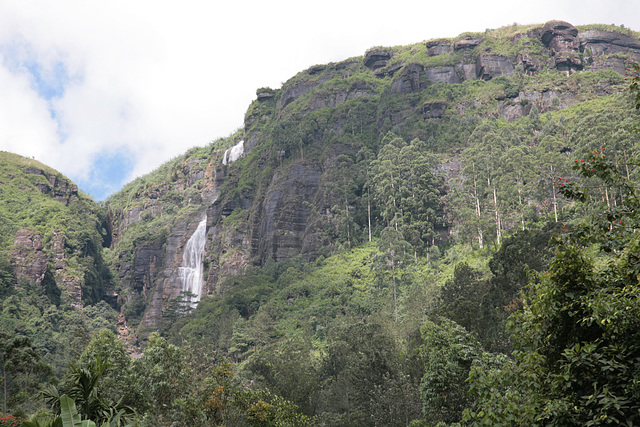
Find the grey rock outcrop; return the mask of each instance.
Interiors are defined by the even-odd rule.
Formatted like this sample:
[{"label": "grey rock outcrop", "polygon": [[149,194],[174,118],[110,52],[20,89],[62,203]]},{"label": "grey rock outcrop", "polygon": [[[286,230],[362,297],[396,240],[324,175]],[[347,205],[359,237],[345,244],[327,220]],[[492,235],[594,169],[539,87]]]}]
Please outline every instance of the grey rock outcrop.
[{"label": "grey rock outcrop", "polygon": [[279,261],[300,254],[309,258],[313,258],[314,253],[318,248],[314,245],[305,244],[306,239],[315,240],[313,231],[307,234],[308,221],[312,211],[312,204],[319,187],[321,172],[319,165],[311,164],[297,163],[285,174],[276,173],[273,178],[256,216],[260,220],[253,232],[252,241],[253,251],[263,264],[268,259]]},{"label": "grey rock outcrop", "polygon": [[579,32],[576,27],[569,23],[564,21],[549,21],[543,28],[541,34],[541,40],[543,44],[549,48],[554,59],[557,70],[568,75],[573,73],[578,70],[582,69],[583,64],[580,55],[580,42],[577,37]]},{"label": "grey rock outcrop", "polygon": [[48,258],[43,250],[42,243],[42,239],[40,235],[28,229],[21,229],[16,233],[14,243],[14,249],[11,254],[10,258],[14,271],[18,280],[25,279],[37,283],[41,283],[44,278],[48,262]]},{"label": "grey rock outcrop", "polygon": [[374,69],[380,68],[386,66],[388,61],[391,57],[391,53],[387,51],[381,50],[370,50],[365,54],[364,61],[364,65],[369,68]]},{"label": "grey rock outcrop", "polygon": [[592,59],[592,63],[589,67],[589,70],[595,72],[597,71],[612,70],[622,75],[623,75],[627,72],[627,68],[631,65],[631,63],[637,61],[630,61],[626,59],[622,58],[614,57],[601,57],[597,56]]},{"label": "grey rock outcrop", "polygon": [[521,65],[523,70],[526,75],[535,75],[539,73],[542,67],[542,65],[538,59],[531,55],[525,54],[519,54],[516,59],[516,63]]},{"label": "grey rock outcrop", "polygon": [[627,68],[634,62],[640,62],[640,41],[627,35],[611,32],[595,30],[589,30],[579,34],[580,46],[585,57],[590,63],[589,69],[592,71],[611,69],[621,74],[625,73]]},{"label": "grey rock outcrop", "polygon": [[39,175],[43,177],[43,182],[39,182],[34,184],[43,194],[52,196],[62,203],[66,206],[73,201],[78,199],[78,189],[77,185],[62,177],[56,174],[44,172],[44,170],[33,167],[26,167],[24,173],[30,175]]},{"label": "grey rock outcrop", "polygon": [[578,38],[582,48],[590,50],[593,54],[602,55],[609,55],[617,53],[621,53],[637,55],[640,53],[640,41],[624,34],[595,30],[589,30],[579,34]]},{"label": "grey rock outcrop", "polygon": [[460,40],[454,43],[454,50],[457,51],[466,49],[470,49],[474,48],[483,42],[483,40],[478,38],[465,38],[467,39]]},{"label": "grey rock outcrop", "polygon": [[463,80],[472,80],[476,78],[476,64],[462,64],[458,67],[463,77],[464,77]]},{"label": "grey rock outcrop", "polygon": [[443,116],[447,106],[445,102],[425,102],[422,109],[424,118],[426,119],[433,118],[439,118]]},{"label": "grey rock outcrop", "polygon": [[[190,236],[186,219],[177,223],[172,229],[164,244],[160,242],[151,243],[144,246],[135,252],[132,266],[127,278],[124,277],[120,280],[130,280],[130,287],[148,299],[148,305],[140,326],[143,329],[153,329],[157,327],[162,319],[163,308],[168,301],[177,297],[182,289],[182,283],[176,269],[181,266],[183,250]],[[195,229],[197,221],[191,221],[191,234]]]},{"label": "grey rock outcrop", "polygon": [[258,102],[259,101],[266,101],[274,98],[275,97],[275,93],[272,89],[266,88],[261,88],[263,89],[257,91],[256,94]]},{"label": "grey rock outcrop", "polygon": [[285,88],[280,99],[276,103],[276,111],[281,111],[288,105],[300,97],[308,93],[316,88],[322,83],[328,80],[328,77],[312,81],[304,82],[296,84],[295,83]]},{"label": "grey rock outcrop", "polygon": [[335,107],[343,103],[352,99],[373,96],[377,93],[375,89],[366,83],[362,82],[356,82],[347,89],[326,94],[314,94],[301,113],[306,113],[323,108],[331,107]]},{"label": "grey rock outcrop", "polygon": [[[18,280],[23,279],[40,284],[44,279],[46,274],[50,272],[53,276],[57,286],[66,291],[65,297],[68,304],[76,308],[82,308],[84,278],[69,271],[65,253],[65,246],[66,236],[58,230],[52,230],[52,235],[50,241],[50,247],[44,248],[41,236],[32,230],[24,228],[17,231],[15,236],[14,247],[9,257],[14,271]],[[53,271],[49,271],[51,265]]]},{"label": "grey rock outcrop", "polygon": [[461,81],[456,71],[455,67],[451,66],[443,66],[445,67],[427,68],[425,70],[425,74],[427,78],[433,82],[443,82],[455,84],[456,83],[460,83]]},{"label": "grey rock outcrop", "polygon": [[483,80],[488,80],[494,77],[503,76],[513,76],[515,71],[514,62],[514,58],[496,55],[480,55],[476,62],[476,73],[477,77]]},{"label": "grey rock outcrop", "polygon": [[449,40],[432,40],[434,41],[429,41],[424,44],[427,48],[427,56],[435,56],[451,52],[452,48],[451,44]]},{"label": "grey rock outcrop", "polygon": [[391,92],[395,94],[405,94],[418,92],[425,88],[426,84],[420,80],[424,70],[424,65],[412,63],[406,66],[403,70],[401,74],[395,77],[391,87]]}]

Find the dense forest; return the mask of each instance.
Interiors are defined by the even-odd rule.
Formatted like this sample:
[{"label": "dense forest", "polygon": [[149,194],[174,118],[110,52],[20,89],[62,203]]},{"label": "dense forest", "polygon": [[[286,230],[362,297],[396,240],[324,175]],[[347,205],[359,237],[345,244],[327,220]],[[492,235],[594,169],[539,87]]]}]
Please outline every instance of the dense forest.
[{"label": "dense forest", "polygon": [[[512,26],[405,46],[372,48],[362,57],[308,68],[276,89],[260,88],[246,114],[244,127],[232,135],[193,149],[132,182],[101,204],[90,199],[62,175],[35,160],[0,152],[0,342],[1,426],[193,426],[272,426],[640,425],[640,226],[638,190],[640,37],[629,29],[599,25],[578,28],[557,20],[544,25]],[[198,288],[185,285],[194,241],[203,245],[193,269]]]}]

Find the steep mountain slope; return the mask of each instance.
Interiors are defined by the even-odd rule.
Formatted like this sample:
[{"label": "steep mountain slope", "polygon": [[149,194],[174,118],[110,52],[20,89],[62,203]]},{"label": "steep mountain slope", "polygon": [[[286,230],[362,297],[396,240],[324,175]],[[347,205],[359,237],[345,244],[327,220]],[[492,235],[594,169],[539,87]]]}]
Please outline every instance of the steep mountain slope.
[{"label": "steep mountain slope", "polygon": [[[203,265],[204,295],[221,292],[222,279],[251,265],[264,265],[268,260],[280,261],[300,255],[309,260],[334,253],[337,248],[353,246],[378,235],[388,225],[401,218],[404,238],[418,255],[445,241],[452,232],[479,246],[501,238],[501,233],[541,214],[558,214],[564,205],[551,184],[559,171],[570,173],[569,154],[583,143],[566,138],[568,121],[562,112],[571,106],[590,105],[598,109],[598,98],[613,105],[625,102],[614,96],[626,88],[623,77],[626,67],[640,59],[640,42],[636,33],[609,25],[577,28],[566,22],[554,21],[543,25],[506,27],[477,34],[465,33],[453,39],[439,39],[404,47],[374,48],[361,57],[309,68],[290,79],[280,89],[260,88],[245,116],[245,126],[235,134],[205,147],[193,149],[147,176],[136,180],[106,202],[113,241],[107,257],[118,275],[119,300],[129,318],[147,328],[156,328],[169,301],[186,291],[180,268],[184,267],[184,249],[200,223],[206,217],[206,239]],[[391,190],[386,190],[382,165],[403,164],[418,154],[436,175],[427,191],[435,194],[422,219],[408,217],[411,196],[404,199],[407,211],[399,207],[400,199],[385,204]],[[568,113],[573,121],[590,109],[581,112]],[[396,150],[381,150],[392,141]],[[398,158],[404,144],[407,158]]]},{"label": "steep mountain slope", "polygon": [[[106,360],[108,373],[93,385],[136,410],[142,425],[278,422],[283,425],[429,425],[462,420],[463,412],[484,403],[489,411],[465,416],[488,419],[506,403],[509,417],[521,417],[521,406],[500,394],[530,389],[528,382],[549,367],[532,353],[519,380],[497,383],[474,368],[495,368],[509,377],[514,362],[534,346],[509,359],[510,350],[519,349],[505,326],[511,313],[522,313],[538,288],[549,309],[524,313],[538,318],[520,328],[541,343],[556,335],[564,341],[577,328],[593,339],[592,316],[609,313],[602,324],[627,328],[626,338],[637,332],[636,253],[624,251],[618,267],[614,265],[622,242],[635,241],[634,187],[640,186],[638,117],[625,75],[626,66],[640,59],[640,37],[627,29],[596,25],[577,28],[556,20],[543,25],[514,26],[405,46],[372,48],[361,57],[312,67],[295,75],[279,89],[260,88],[246,113],[244,127],[230,136],[193,149],[131,183],[100,207],[61,174],[31,159],[0,152],[0,357],[3,361],[2,405],[19,414],[33,413],[44,404],[32,397],[73,361],[90,371]],[[556,261],[559,239],[585,241],[605,244],[594,262],[612,294],[601,293],[580,260],[570,272]],[[546,389],[526,405],[535,419],[541,407],[580,411],[590,405],[594,383],[589,361],[587,375],[575,375],[582,387],[571,405],[547,406]],[[637,339],[621,353],[618,336],[612,335],[610,354],[581,347],[610,369],[610,355],[629,354],[637,372]],[[116,329],[131,348],[153,329],[144,354],[129,358],[113,333]],[[616,416],[635,390],[631,380],[612,405],[604,398],[598,404]],[[626,365],[620,364],[603,384],[627,382]],[[550,372],[562,403],[567,390],[561,371]],[[70,369],[56,391],[65,394],[79,371]],[[551,346],[552,351],[570,359],[578,347]],[[586,317],[577,325],[573,316],[581,311]],[[560,322],[544,315],[559,310]],[[596,377],[607,377],[609,369],[597,370]],[[567,327],[555,334],[557,322]]]},{"label": "steep mountain slope", "polygon": [[0,156],[0,200],[4,201],[0,207],[0,257],[9,261],[17,280],[25,279],[50,288],[52,292],[62,292],[63,301],[78,308],[105,299],[115,302],[110,272],[102,260],[102,248],[110,245],[110,237],[107,231],[104,209],[87,196],[78,191],[77,186],[58,172],[34,160],[1,151]]}]

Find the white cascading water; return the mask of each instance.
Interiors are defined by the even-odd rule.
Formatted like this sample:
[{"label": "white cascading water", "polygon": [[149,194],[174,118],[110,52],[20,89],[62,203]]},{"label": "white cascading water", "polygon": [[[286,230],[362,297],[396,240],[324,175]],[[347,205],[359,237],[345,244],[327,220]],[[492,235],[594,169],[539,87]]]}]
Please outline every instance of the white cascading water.
[{"label": "white cascading water", "polygon": [[242,139],[240,142],[225,151],[222,161],[223,165],[227,165],[239,159],[244,153],[244,142]]},{"label": "white cascading water", "polygon": [[202,261],[206,240],[206,222],[207,218],[206,215],[199,224],[197,228],[189,239],[185,247],[182,265],[179,269],[180,278],[182,282],[182,291],[187,291],[195,295],[189,301],[194,308],[201,299],[203,276],[203,265]]}]

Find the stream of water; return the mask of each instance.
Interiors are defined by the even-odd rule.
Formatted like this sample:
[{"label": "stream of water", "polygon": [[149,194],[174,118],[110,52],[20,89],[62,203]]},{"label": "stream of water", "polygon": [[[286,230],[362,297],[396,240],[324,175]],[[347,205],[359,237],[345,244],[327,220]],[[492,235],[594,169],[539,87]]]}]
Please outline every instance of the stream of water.
[{"label": "stream of water", "polygon": [[205,215],[192,235],[189,239],[185,247],[182,265],[179,269],[179,272],[182,283],[182,291],[187,291],[195,295],[189,301],[194,308],[201,299],[203,279],[203,265],[202,261],[206,242],[206,223],[207,217]]}]

